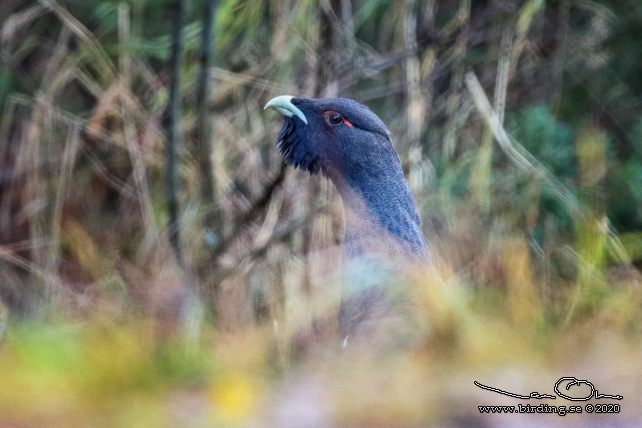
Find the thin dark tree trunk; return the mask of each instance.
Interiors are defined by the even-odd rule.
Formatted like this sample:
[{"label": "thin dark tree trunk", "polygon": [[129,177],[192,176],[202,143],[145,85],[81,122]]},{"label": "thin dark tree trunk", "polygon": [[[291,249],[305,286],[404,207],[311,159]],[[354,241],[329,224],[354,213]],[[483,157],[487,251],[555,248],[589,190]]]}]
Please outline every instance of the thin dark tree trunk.
[{"label": "thin dark tree trunk", "polygon": [[169,99],[167,109],[167,122],[166,131],[167,135],[166,150],[166,195],[168,207],[169,227],[169,240],[178,263],[182,266],[183,260],[180,235],[178,191],[178,162],[177,157],[180,140],[179,122],[181,109],[180,84],[180,70],[182,61],[183,25],[187,0],[175,0],[172,24],[172,41],[170,61]]},{"label": "thin dark tree trunk", "polygon": [[212,59],[213,25],[217,0],[204,0],[203,5],[202,37],[199,52],[200,67],[197,79],[196,96],[196,103],[197,111],[195,135],[195,149],[201,177],[201,197],[206,210],[204,219],[205,237],[205,246],[210,249],[214,248],[219,239],[216,223],[217,217],[215,203],[214,176],[211,155],[211,147],[212,127],[210,119],[211,95],[211,85],[209,75]]},{"label": "thin dark tree trunk", "polygon": [[331,0],[327,3],[321,2],[319,5],[319,38],[317,48],[317,79],[314,91],[314,97],[338,97],[336,83],[337,83],[336,68],[335,38],[336,38],[335,30],[336,22],[341,13],[341,9],[342,5],[340,0]]},{"label": "thin dark tree trunk", "polygon": [[182,62],[183,38],[183,28],[188,0],[175,0],[172,24],[172,41],[170,65],[169,98],[167,112],[167,136],[166,159],[167,163],[166,184],[166,194],[168,206],[169,228],[169,239],[182,275],[184,291],[178,315],[178,321],[182,328],[186,343],[189,348],[193,348],[198,342],[203,315],[203,309],[200,297],[199,289],[195,280],[184,265],[181,238],[179,216],[178,185],[178,152],[180,141],[180,131],[179,127],[181,114],[180,73]]}]

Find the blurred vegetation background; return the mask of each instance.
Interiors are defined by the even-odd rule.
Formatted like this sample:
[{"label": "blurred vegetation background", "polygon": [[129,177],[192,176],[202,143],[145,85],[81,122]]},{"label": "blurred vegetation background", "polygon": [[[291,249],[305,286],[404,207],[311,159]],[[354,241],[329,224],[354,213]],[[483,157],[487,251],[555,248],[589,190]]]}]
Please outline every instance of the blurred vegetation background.
[{"label": "blurred vegetation background", "polygon": [[[478,391],[471,382],[485,376],[527,393],[551,388],[572,367],[601,381],[600,392],[642,397],[639,362],[642,327],[642,42],[642,4],[634,0],[427,0],[105,1],[3,0],[0,4],[0,368],[0,426],[239,426],[424,426],[428,424],[511,426],[510,419],[477,415],[477,404],[500,404],[501,397]],[[338,289],[330,274],[338,264],[343,226],[340,201],[329,181],[283,167],[274,143],[281,121],[261,106],[282,93],[306,97],[347,96],[368,105],[388,125],[412,189],[442,278],[417,281],[419,340],[411,349],[367,356],[331,346],[333,326],[316,320],[334,318]],[[166,189],[170,90],[172,78],[180,77],[177,164],[178,226],[170,226]],[[173,22],[179,2],[186,5],[179,77],[170,68]],[[622,407],[635,412],[619,419],[632,425],[640,411],[625,400]],[[182,260],[169,242],[178,236]],[[202,28],[213,23],[212,38]],[[547,424],[562,423],[548,415]]]}]

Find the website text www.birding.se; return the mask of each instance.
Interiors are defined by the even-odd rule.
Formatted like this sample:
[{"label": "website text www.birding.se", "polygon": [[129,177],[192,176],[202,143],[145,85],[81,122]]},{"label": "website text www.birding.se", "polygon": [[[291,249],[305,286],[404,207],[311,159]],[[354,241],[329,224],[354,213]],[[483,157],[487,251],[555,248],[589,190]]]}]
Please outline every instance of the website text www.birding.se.
[{"label": "website text www.birding.se", "polygon": [[545,404],[533,405],[527,404],[525,405],[519,404],[516,406],[506,406],[486,405],[478,406],[479,413],[503,413],[508,414],[512,413],[527,414],[531,413],[536,414],[551,413],[560,416],[564,416],[568,414],[595,413],[620,413],[620,405],[616,404],[588,404],[581,406],[568,406],[562,405],[558,406]]}]

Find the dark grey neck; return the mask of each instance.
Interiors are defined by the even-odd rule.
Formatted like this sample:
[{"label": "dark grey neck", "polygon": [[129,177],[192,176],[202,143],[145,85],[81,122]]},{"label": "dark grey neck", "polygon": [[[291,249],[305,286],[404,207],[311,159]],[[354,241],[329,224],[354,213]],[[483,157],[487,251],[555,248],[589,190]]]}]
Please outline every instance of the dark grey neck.
[{"label": "dark grey neck", "polygon": [[380,164],[381,168],[362,169],[354,178],[335,181],[343,201],[346,217],[346,235],[344,245],[344,253],[346,257],[353,258],[375,253],[404,257],[407,262],[427,258],[429,254],[421,229],[421,222],[410,190],[405,179],[398,159],[395,154],[391,162]]},{"label": "dark grey neck", "polygon": [[347,167],[341,177],[333,180],[342,197],[346,220],[346,237],[343,245],[344,257],[341,307],[339,314],[339,330],[345,343],[353,341],[376,342],[378,337],[396,338],[403,332],[412,331],[412,319],[407,317],[411,312],[406,306],[407,292],[402,279],[408,265],[425,265],[430,256],[420,226],[420,219],[411,193],[403,174],[397,155],[390,146],[390,153],[377,153],[377,158],[369,157],[367,169],[355,162]]}]

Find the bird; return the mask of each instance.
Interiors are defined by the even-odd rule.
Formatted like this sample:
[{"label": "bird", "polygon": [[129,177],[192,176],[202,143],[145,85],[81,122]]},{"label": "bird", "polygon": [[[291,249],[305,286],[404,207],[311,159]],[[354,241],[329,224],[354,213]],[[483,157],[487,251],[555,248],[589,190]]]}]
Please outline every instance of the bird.
[{"label": "bird", "polygon": [[392,284],[406,266],[431,263],[431,255],[421,229],[421,220],[412,194],[404,175],[401,162],[392,144],[390,132],[381,119],[365,105],[348,98],[305,98],[283,95],[271,99],[263,108],[276,110],[284,115],[283,126],[277,137],[277,146],[286,163],[314,175],[320,173],[332,181],[342,200],[345,217],[345,236],[343,242],[343,263],[346,279],[342,287],[339,315],[339,329],[345,344],[349,336],[369,336],[392,310],[399,298]]}]

